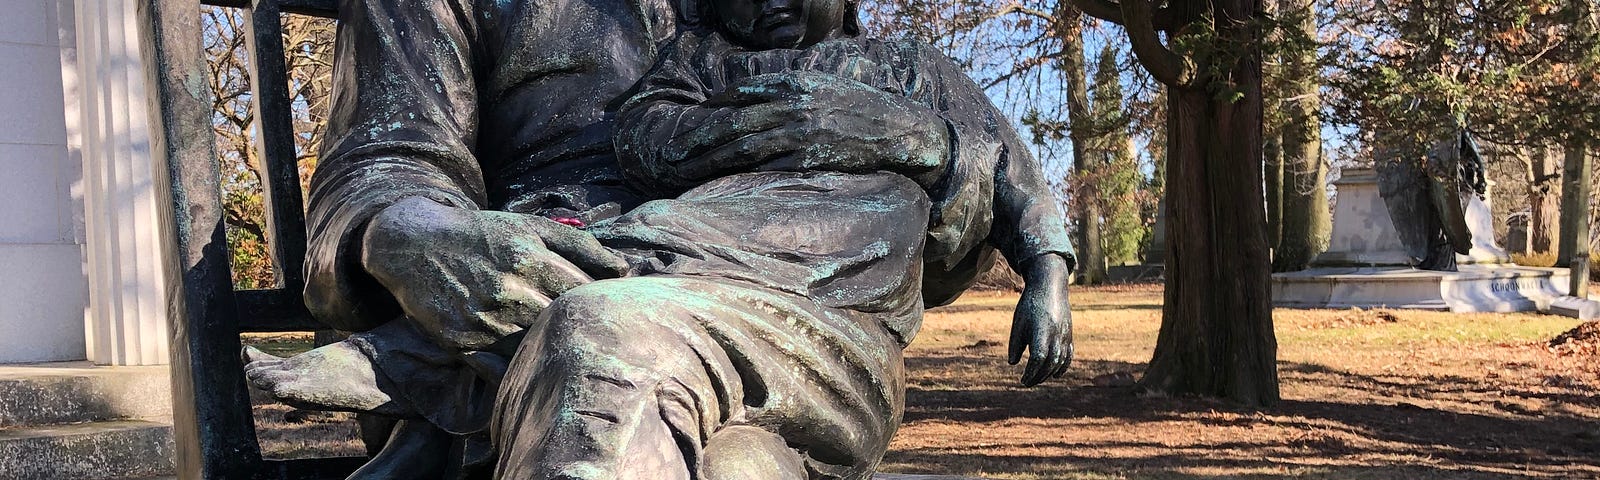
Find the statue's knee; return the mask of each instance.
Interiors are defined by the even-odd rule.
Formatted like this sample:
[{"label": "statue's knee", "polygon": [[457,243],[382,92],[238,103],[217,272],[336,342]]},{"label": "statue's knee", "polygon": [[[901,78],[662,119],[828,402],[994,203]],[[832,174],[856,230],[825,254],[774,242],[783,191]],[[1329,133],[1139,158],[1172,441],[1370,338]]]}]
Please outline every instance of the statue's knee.
[{"label": "statue's knee", "polygon": [[699,467],[701,478],[707,480],[802,480],[808,476],[804,463],[797,451],[787,445],[783,438],[771,432],[751,426],[731,426],[722,429],[710,436],[703,451],[703,457]]},{"label": "statue's knee", "polygon": [[546,309],[550,321],[556,323],[576,323],[603,328],[609,325],[621,328],[640,326],[640,322],[669,315],[677,308],[683,297],[683,292],[672,287],[670,283],[659,279],[644,277],[603,280],[579,286],[561,294]]},{"label": "statue's knee", "polygon": [[673,300],[650,293],[649,288],[640,284],[650,282],[632,278],[594,282],[575,288],[556,298],[544,311],[543,325],[546,347],[554,351],[579,350],[589,353],[593,349],[621,355],[631,350],[649,348],[649,341],[667,319],[674,316]]},{"label": "statue's knee", "polygon": [[618,315],[626,315],[629,311],[628,305],[618,301],[609,291],[614,281],[601,281],[575,287],[555,298],[544,310],[546,328],[557,330],[575,328],[583,328],[587,330],[601,329],[612,322],[607,319]]}]

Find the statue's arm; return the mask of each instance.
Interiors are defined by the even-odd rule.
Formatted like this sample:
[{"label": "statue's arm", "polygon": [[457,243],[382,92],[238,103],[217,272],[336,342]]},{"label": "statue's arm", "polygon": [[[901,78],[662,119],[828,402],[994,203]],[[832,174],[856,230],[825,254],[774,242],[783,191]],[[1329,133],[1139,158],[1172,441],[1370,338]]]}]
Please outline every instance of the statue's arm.
[{"label": "statue's arm", "polygon": [[921,44],[917,64],[923,78],[933,88],[934,104],[942,106],[940,114],[951,126],[956,162],[994,162],[994,219],[987,241],[1003,253],[1011,267],[1022,276],[1026,284],[1015,312],[1008,353],[1009,363],[1021,362],[1025,348],[1030,355],[1021,382],[1029,386],[1063,375],[1073,356],[1072,325],[1067,292],[1068,278],[1076,264],[1064,216],[1037,160],[1003,114],[960,67],[932,47]]},{"label": "statue's arm", "polygon": [[305,299],[313,314],[336,328],[351,330],[367,329],[399,313],[399,307],[390,295],[362,269],[360,249],[365,227],[376,214],[402,199],[421,197],[456,208],[477,209],[485,200],[484,178],[473,150],[477,128],[477,93],[473,70],[475,47],[473,0],[347,0],[341,3],[330,118],[320,161],[311,183],[308,217],[309,237]]},{"label": "statue's arm", "polygon": [[1019,272],[1025,271],[1025,261],[1045,255],[1055,255],[1064,259],[1069,268],[1075,267],[1075,258],[1063,212],[1045,177],[1041,164],[1023,142],[1005,118],[991,105],[987,105],[995,117],[993,123],[998,126],[1000,143],[1000,160],[997,166],[995,184],[995,223],[991,230],[989,241],[1005,255],[1012,268]]},{"label": "statue's arm", "polygon": [[749,162],[713,167],[694,161],[694,157],[735,135],[740,109],[735,106],[716,106],[707,103],[708,90],[714,88],[698,73],[718,67],[727,49],[696,34],[682,34],[665,48],[665,53],[634,89],[634,93],[619,109],[613,139],[619,163],[627,179],[638,188],[660,192],[678,192],[717,177],[720,172],[746,166]]},{"label": "statue's arm", "polygon": [[962,68],[934,47],[915,41],[917,75],[927,91],[917,94],[927,97],[928,103],[940,106],[939,115],[950,124],[954,161],[969,164],[987,163],[994,166],[993,222],[987,241],[1001,252],[1016,272],[1026,272],[1026,262],[1041,255],[1054,254],[1064,258],[1070,267],[1073,263],[1073,250],[1063,214],[1043,171],[1042,165],[1015,130],[1007,117],[989,98],[982,88],[967,75]]}]

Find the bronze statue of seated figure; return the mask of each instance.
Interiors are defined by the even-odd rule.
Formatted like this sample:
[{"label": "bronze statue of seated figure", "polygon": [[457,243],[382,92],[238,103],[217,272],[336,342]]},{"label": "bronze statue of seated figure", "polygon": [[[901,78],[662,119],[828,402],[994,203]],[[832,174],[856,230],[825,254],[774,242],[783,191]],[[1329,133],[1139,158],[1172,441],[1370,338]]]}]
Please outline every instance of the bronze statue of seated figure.
[{"label": "bronze statue of seated figure", "polygon": [[355,333],[347,340],[284,360],[247,350],[250,382],[292,405],[402,418],[384,449],[356,478],[427,477],[573,479],[863,479],[872,475],[902,417],[904,385],[901,351],[918,332],[924,306],[950,302],[992,263],[997,247],[1027,281],[1010,342],[1013,364],[1029,352],[1023,383],[1034,385],[1064,372],[1072,353],[1066,282],[1074,263],[1062,216],[1033,156],[982,92],[949,60],[923,44],[862,38],[849,0],[721,0],[670,4],[664,0],[435,0],[403,7],[398,0],[352,0],[342,7],[330,141],[312,184],[306,301],[320,319]]}]

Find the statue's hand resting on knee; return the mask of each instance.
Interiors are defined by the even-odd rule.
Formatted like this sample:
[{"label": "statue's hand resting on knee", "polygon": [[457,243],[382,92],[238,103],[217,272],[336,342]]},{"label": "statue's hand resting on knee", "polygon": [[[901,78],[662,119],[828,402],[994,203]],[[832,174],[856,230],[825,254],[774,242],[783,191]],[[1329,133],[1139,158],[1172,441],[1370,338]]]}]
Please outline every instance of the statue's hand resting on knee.
[{"label": "statue's hand resting on knee", "polygon": [[589,233],[542,217],[515,213],[461,209],[444,205],[425,198],[415,197],[402,200],[380,212],[369,224],[362,240],[361,262],[364,268],[391,293],[403,311],[444,346],[467,350],[513,350],[515,345],[493,346],[508,335],[525,328],[556,295],[595,279],[617,277],[626,273],[627,265],[619,255],[603,247]]},{"label": "statue's hand resting on knee", "polygon": [[[589,233],[534,215],[472,210],[446,206],[425,198],[415,197],[399,201],[379,213],[368,225],[362,240],[361,262],[366,271],[388,291],[419,333],[430,336],[438,346],[461,354],[479,371],[501,369],[517,347],[515,334],[529,325],[557,294],[596,279],[622,276],[628,267],[620,256],[600,246]],[[245,348],[246,375],[250,383],[282,401],[302,408],[362,412],[409,418],[422,414],[399,404],[377,374],[370,360],[355,344],[344,340],[289,358],[278,358],[252,348]],[[473,352],[489,352],[497,355],[478,355]]]},{"label": "statue's hand resting on knee", "polygon": [[1028,260],[1022,274],[1026,285],[1016,309],[1010,338],[1008,361],[1015,366],[1021,359],[1025,348],[1029,351],[1028,363],[1020,380],[1024,386],[1036,385],[1048,379],[1060,377],[1070,365],[1073,355],[1072,323],[1067,291],[1068,277],[1073,267],[1064,256],[1053,254],[1043,254]]}]

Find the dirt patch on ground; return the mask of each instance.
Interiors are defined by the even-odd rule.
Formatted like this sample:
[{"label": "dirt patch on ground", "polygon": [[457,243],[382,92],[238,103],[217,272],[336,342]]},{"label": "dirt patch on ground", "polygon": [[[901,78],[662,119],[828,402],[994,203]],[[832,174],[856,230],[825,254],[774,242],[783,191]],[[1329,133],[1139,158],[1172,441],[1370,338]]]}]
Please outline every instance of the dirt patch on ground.
[{"label": "dirt patch on ground", "polygon": [[1394,311],[1386,309],[1372,309],[1352,308],[1347,310],[1337,311],[1330,311],[1316,317],[1311,321],[1300,324],[1301,328],[1310,329],[1341,328],[1348,328],[1380,325],[1399,322],[1399,317]]},{"label": "dirt patch on ground", "polygon": [[[906,418],[884,462],[884,471],[967,475],[997,479],[1118,479],[1280,478],[1385,479],[1600,478],[1600,370],[1593,355],[1565,353],[1568,345],[1592,345],[1599,336],[1591,323],[1555,347],[1550,340],[1580,325],[1575,319],[1533,314],[1460,314],[1388,310],[1280,310],[1276,312],[1283,403],[1259,412],[1208,399],[1137,395],[1131,387],[1149,357],[1160,322],[1161,292],[1157,284],[1072,289],[1078,358],[1067,377],[1029,390],[1016,385],[1022,369],[1004,363],[1014,295],[989,293],[972,294],[951,307],[931,310],[922,332],[907,352],[908,385]],[[298,417],[280,405],[257,406],[264,448],[280,457],[359,454],[361,450],[348,415]]]}]

